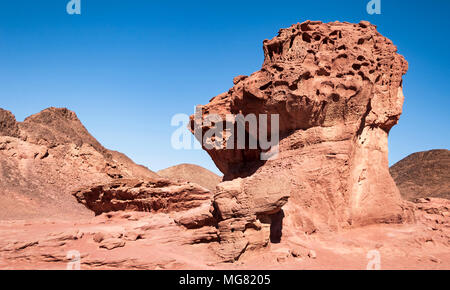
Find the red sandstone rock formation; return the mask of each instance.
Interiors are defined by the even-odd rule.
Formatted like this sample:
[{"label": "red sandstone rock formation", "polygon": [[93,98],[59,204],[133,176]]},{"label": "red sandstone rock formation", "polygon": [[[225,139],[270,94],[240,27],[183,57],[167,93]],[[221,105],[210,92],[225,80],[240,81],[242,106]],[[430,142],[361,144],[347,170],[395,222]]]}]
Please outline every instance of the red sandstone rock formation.
[{"label": "red sandstone rock formation", "polygon": [[[234,86],[229,91],[214,98],[202,108],[203,120],[191,120],[191,130],[200,125],[203,133],[214,126],[205,126],[202,122],[207,115],[216,114],[225,119],[227,114],[279,114],[281,140],[279,146],[280,153],[276,159],[265,162],[260,160],[261,149],[252,150],[206,149],[228,182],[219,185],[215,198],[215,205],[220,218],[219,230],[222,246],[222,255],[227,259],[237,259],[247,248],[267,243],[270,234],[274,240],[291,235],[308,234],[376,223],[401,223],[409,218],[409,211],[389,173],[388,160],[388,133],[400,118],[404,97],[402,91],[402,77],[407,71],[408,65],[391,41],[378,33],[375,26],[367,22],[356,24],[335,22],[326,23],[308,21],[281,30],[275,39],[264,41],[264,63],[261,70],[249,76],[239,76],[234,79]],[[223,143],[235,142],[232,135],[225,133]],[[259,138],[247,130],[247,138]],[[216,141],[221,138],[214,137],[206,142]]]}]

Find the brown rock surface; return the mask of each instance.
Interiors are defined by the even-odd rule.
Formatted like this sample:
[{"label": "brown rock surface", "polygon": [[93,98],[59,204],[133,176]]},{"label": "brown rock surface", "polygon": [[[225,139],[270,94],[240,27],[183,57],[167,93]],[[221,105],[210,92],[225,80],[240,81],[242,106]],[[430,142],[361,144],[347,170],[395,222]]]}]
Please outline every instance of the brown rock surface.
[{"label": "brown rock surface", "polygon": [[419,152],[413,154],[400,161],[391,167],[390,171],[403,197],[408,200],[414,200],[418,198],[425,198],[430,197],[450,199],[450,150],[431,150],[433,151]]},{"label": "brown rock surface", "polygon": [[157,172],[157,174],[168,179],[195,183],[204,187],[212,191],[214,191],[217,185],[222,181],[222,177],[200,166],[195,165],[191,164],[181,164],[175,166],[164,169]]},{"label": "brown rock surface", "polygon": [[123,154],[107,150],[93,137],[89,133],[77,118],[76,114],[66,109],[50,108],[28,118],[23,122],[17,122],[12,114],[8,111],[0,110],[0,203],[2,207],[0,214],[0,219],[19,219],[51,217],[71,218],[92,216],[92,213],[79,204],[70,194],[81,187],[99,183],[107,183],[117,178],[134,178],[157,177],[155,173],[134,163]]},{"label": "brown rock surface", "polygon": [[[225,149],[226,145],[234,141],[232,134],[223,133],[222,148],[206,149],[224,176],[224,180],[233,180],[233,185],[220,185],[215,200],[218,212],[227,212],[232,201],[238,204],[231,209],[233,219],[223,216],[219,224],[219,235],[232,230],[233,239],[239,239],[239,244],[233,243],[235,249],[224,250],[225,256],[238,256],[240,250],[248,246],[249,238],[245,238],[246,233],[255,228],[254,216],[262,224],[268,214],[274,214],[284,209],[282,221],[274,220],[284,228],[279,234],[284,236],[315,233],[377,223],[401,223],[411,218],[409,209],[402,199],[389,172],[388,161],[388,135],[391,128],[396,125],[402,112],[404,97],[402,91],[402,76],[406,73],[408,65],[391,41],[378,33],[375,26],[367,22],[356,24],[335,22],[326,23],[308,21],[281,30],[275,39],[264,41],[264,63],[262,69],[248,77],[240,76],[234,79],[234,86],[229,91],[214,98],[202,108],[202,120],[192,118],[191,129],[200,126],[203,133],[214,126],[204,126],[202,121],[209,115],[216,114],[225,120],[227,114],[256,114],[279,114],[280,144],[278,158],[263,163],[260,158],[261,149],[251,150]],[[259,220],[257,211],[247,209],[246,202],[259,200],[258,207],[270,209]],[[289,187],[268,184],[275,179]],[[220,135],[205,141],[210,143],[220,141]],[[247,129],[247,138],[259,139]],[[242,216],[239,222],[234,222],[234,216]],[[259,190],[268,186],[271,193]],[[237,229],[233,229],[236,224],[242,225]],[[221,204],[220,199],[229,199]]]}]

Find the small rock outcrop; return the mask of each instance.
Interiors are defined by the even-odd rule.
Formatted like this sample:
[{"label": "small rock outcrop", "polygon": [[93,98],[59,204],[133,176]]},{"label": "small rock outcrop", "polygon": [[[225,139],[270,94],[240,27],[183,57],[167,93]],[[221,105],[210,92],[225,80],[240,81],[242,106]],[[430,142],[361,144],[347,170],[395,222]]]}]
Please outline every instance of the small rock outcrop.
[{"label": "small rock outcrop", "polygon": [[[303,233],[310,234],[320,231],[334,231],[344,228],[375,223],[403,223],[411,217],[409,208],[403,201],[389,172],[388,159],[388,133],[400,118],[404,99],[402,88],[402,77],[407,71],[408,65],[391,41],[377,32],[376,26],[364,21],[358,24],[336,22],[330,23],[307,21],[281,30],[276,38],[264,41],[264,62],[261,70],[249,76],[239,76],[234,79],[234,88],[212,99],[209,104],[201,107],[201,117],[191,117],[191,129],[194,134],[199,127],[205,140],[202,144],[216,144],[213,148],[204,146],[218,167],[224,174],[225,182],[219,185],[214,197],[216,209],[220,214],[219,233],[223,247],[222,254],[228,259],[236,259],[249,247],[265,243],[269,239],[276,241],[284,237]],[[225,129],[229,122],[236,126],[235,120],[227,120],[226,115],[275,114],[279,115],[279,155],[268,161],[260,160],[264,150],[259,146],[255,149],[227,149],[227,145],[236,141],[235,135],[226,130],[219,136],[206,136],[206,132],[221,123]],[[246,140],[259,140],[258,131],[251,131],[246,127]],[[206,118],[211,115],[219,115],[222,121],[206,122]],[[271,126],[269,121],[266,134],[271,136]]]},{"label": "small rock outcrop", "polygon": [[19,135],[19,127],[14,115],[10,112],[0,108],[0,136],[7,136],[18,137]]},{"label": "small rock outcrop", "polygon": [[271,242],[279,242],[281,238],[282,230],[283,213],[280,209],[285,205],[288,200],[291,189],[291,185],[288,179],[279,176],[275,179],[260,178],[256,176],[252,178],[243,179],[239,178],[219,184],[215,192],[214,201],[217,212],[219,236],[221,243],[217,253],[226,261],[232,261],[236,260],[247,250],[262,248],[266,246]]},{"label": "small rock outcrop", "polygon": [[442,149],[444,150],[434,150],[415,153],[400,161],[391,167],[390,171],[403,197],[408,200],[413,201],[418,198],[443,198],[450,199],[450,150]]}]

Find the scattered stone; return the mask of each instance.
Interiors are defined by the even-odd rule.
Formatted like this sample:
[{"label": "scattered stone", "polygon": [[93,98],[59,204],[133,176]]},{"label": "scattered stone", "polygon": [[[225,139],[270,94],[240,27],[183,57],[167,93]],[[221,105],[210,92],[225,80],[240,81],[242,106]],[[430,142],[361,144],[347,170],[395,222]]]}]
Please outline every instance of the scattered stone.
[{"label": "scattered stone", "polygon": [[429,256],[431,257],[429,258],[431,262],[440,264],[441,262],[439,259],[433,256]]},{"label": "scattered stone", "polygon": [[135,232],[127,232],[124,237],[125,240],[128,241],[135,241],[143,238],[141,233]]},{"label": "scattered stone", "polygon": [[93,238],[94,242],[99,243],[101,243],[105,238],[105,237],[104,233],[96,233]]},{"label": "scattered stone", "polygon": [[312,259],[316,259],[317,257],[317,255],[315,251],[314,250],[310,250],[308,254],[308,257]]},{"label": "scattered stone", "polygon": [[291,250],[291,255],[296,258],[302,258],[308,256],[309,252],[307,249],[303,248],[294,248],[292,249]]},{"label": "scattered stone", "polygon": [[126,242],[120,239],[110,238],[112,239],[107,239],[102,241],[100,244],[100,248],[105,248],[103,249],[111,250],[125,246]]}]

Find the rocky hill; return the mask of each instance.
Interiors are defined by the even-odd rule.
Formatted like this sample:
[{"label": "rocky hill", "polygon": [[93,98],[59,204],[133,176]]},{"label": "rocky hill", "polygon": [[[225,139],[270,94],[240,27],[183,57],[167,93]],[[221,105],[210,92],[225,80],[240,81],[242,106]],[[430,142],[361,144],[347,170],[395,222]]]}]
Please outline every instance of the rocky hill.
[{"label": "rocky hill", "polygon": [[106,183],[118,178],[135,178],[158,177],[155,173],[144,167],[136,164],[124,155],[120,153],[106,149],[88,132],[77,117],[75,113],[67,109],[50,108],[27,118],[22,122],[17,122],[13,114],[0,108],[0,203],[2,207],[0,214],[0,219],[19,219],[57,217],[68,218],[92,216],[92,212],[82,206],[70,194],[81,187],[97,183]]},{"label": "rocky hill", "polygon": [[432,150],[430,151],[415,153],[400,161],[391,167],[390,171],[403,197],[408,200],[414,200],[418,198],[429,198],[429,197],[450,199],[450,150]]},{"label": "rocky hill", "polygon": [[191,164],[181,164],[162,170],[158,171],[157,174],[163,177],[175,180],[186,181],[198,184],[212,191],[215,191],[217,185],[222,181],[222,177],[200,166],[195,165]]}]

